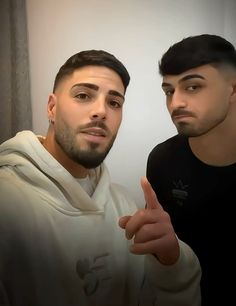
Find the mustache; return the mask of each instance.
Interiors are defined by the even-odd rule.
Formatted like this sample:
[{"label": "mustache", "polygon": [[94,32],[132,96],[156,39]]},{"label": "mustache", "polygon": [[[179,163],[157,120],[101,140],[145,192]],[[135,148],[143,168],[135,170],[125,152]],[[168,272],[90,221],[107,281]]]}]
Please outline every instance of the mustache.
[{"label": "mustache", "polygon": [[177,109],[173,111],[171,115],[172,118],[178,116],[189,116],[194,117],[194,114],[192,112],[180,109]]},{"label": "mustache", "polygon": [[94,120],[96,121],[92,121],[84,125],[82,125],[78,128],[77,132],[79,132],[83,130],[84,129],[98,127],[104,130],[108,133],[110,134],[111,133],[110,131],[104,122],[99,120]]}]

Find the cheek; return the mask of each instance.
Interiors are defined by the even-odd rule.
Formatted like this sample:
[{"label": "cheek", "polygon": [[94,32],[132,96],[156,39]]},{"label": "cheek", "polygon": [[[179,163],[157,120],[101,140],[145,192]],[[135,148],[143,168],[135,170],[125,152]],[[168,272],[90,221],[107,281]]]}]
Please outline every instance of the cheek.
[{"label": "cheek", "polygon": [[228,104],[228,99],[225,93],[219,92],[217,95],[217,93],[213,96],[207,100],[205,100],[206,104],[207,102],[209,106],[209,110],[213,112],[217,112],[217,110],[219,111],[225,108]]},{"label": "cheek", "polygon": [[81,121],[84,116],[83,114],[83,110],[79,110],[77,106],[72,104],[73,105],[68,105],[68,107],[63,106],[57,109],[57,118],[61,119],[66,122],[70,125],[73,126],[73,125],[77,126]]},{"label": "cheek", "polygon": [[170,115],[172,111],[171,107],[171,103],[169,102],[170,103],[166,102],[166,107]]},{"label": "cheek", "polygon": [[113,134],[117,133],[117,132],[119,129],[120,125],[122,121],[122,112],[118,114],[112,114],[114,115],[110,117],[109,123],[106,124],[108,125],[110,130]]}]

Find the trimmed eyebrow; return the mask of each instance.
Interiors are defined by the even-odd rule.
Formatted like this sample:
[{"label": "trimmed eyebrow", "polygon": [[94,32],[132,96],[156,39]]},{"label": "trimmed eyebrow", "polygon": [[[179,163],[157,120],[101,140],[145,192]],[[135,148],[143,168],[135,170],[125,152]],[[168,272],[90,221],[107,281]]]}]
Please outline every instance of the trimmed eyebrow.
[{"label": "trimmed eyebrow", "polygon": [[96,91],[98,91],[99,87],[97,85],[89,83],[76,83],[78,84],[74,84],[72,87],[72,88],[77,87],[86,87],[92,89]]},{"label": "trimmed eyebrow", "polygon": [[[205,80],[205,79],[202,75],[196,74],[189,74],[191,75],[187,75],[180,79],[178,82],[179,83],[186,81],[190,79],[197,78]],[[162,85],[162,87],[167,87],[172,86],[172,84],[165,82],[163,82]]]},{"label": "trimmed eyebrow", "polygon": [[[95,85],[96,84],[86,83],[77,83],[72,86],[72,89],[76,87],[86,87],[93,90],[97,91],[99,90],[99,86]],[[113,90],[109,90],[108,93],[110,95],[121,97],[124,101],[125,99],[124,95],[123,95],[117,91]]]},{"label": "trimmed eyebrow", "polygon": [[189,74],[191,75],[186,75],[186,76],[179,80],[179,82],[181,82],[194,78],[199,78],[205,80],[205,79],[202,75],[196,74]]},{"label": "trimmed eyebrow", "polygon": [[108,93],[111,95],[121,97],[124,101],[125,99],[124,95],[123,95],[120,93],[114,90],[110,90]]}]

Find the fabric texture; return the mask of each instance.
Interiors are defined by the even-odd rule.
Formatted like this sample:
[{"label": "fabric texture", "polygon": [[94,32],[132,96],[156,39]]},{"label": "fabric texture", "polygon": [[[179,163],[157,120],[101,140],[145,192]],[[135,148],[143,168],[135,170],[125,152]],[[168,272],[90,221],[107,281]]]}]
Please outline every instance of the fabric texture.
[{"label": "fabric texture", "polygon": [[0,45],[0,118],[0,143],[13,136],[19,131],[32,128],[32,115],[31,98],[30,85],[29,66],[28,43],[26,16],[26,7],[25,0],[0,0],[0,18],[1,22],[0,31],[1,36]]},{"label": "fabric texture", "polygon": [[190,248],[180,241],[181,254],[177,263],[172,266],[163,266],[151,255],[144,256],[131,254],[128,250],[130,242],[126,240],[123,230],[118,227],[119,216],[131,215],[138,209],[124,187],[111,183],[107,167],[103,164],[95,170],[98,180],[96,188],[91,198],[83,189],[78,181],[49,154],[40,142],[40,138],[29,131],[24,131],[0,145],[0,291],[0,297],[4,302],[0,305],[23,306],[45,306],[49,305],[64,306],[132,306],[139,305],[147,306],[151,305],[166,306],[200,306],[200,294],[197,286],[200,278],[200,272],[198,260]]},{"label": "fabric texture", "polygon": [[[227,280],[228,274],[235,257],[235,251],[232,242],[234,239],[233,202],[236,185],[236,163],[225,167],[215,167],[204,163],[197,158],[192,152],[188,142],[188,137],[177,135],[159,144],[149,154],[147,165],[147,176],[163,208],[169,213],[176,233],[180,239],[188,244],[198,256],[202,269],[201,290],[202,288],[202,306],[215,305],[215,304],[228,305],[234,297],[234,293],[233,284],[227,281],[222,283],[221,279]],[[224,264],[219,266],[218,260]]]}]

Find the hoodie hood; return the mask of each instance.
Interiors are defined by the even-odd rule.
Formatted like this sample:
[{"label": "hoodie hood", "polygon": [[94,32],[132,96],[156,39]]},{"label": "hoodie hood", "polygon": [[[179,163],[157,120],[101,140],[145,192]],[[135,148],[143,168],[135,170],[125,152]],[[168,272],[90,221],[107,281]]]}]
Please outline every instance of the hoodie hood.
[{"label": "hoodie hood", "polygon": [[73,211],[77,210],[94,212],[94,211],[103,212],[106,201],[106,194],[108,190],[110,180],[108,171],[104,164],[98,167],[93,171],[97,178],[98,183],[92,197],[87,194],[76,180],[42,145],[40,141],[41,136],[36,136],[32,131],[23,131],[16,134],[16,136],[6,141],[0,145],[0,166],[3,171],[9,169],[15,173],[23,182],[36,190],[43,195],[47,194],[55,205],[60,208]]}]

